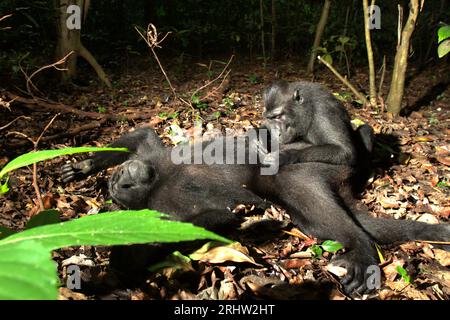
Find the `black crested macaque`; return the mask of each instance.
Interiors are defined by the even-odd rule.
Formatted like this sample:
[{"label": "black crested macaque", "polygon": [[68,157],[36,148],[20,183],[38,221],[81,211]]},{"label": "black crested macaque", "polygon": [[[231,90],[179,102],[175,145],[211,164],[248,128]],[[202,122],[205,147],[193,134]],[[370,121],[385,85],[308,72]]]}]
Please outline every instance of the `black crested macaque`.
[{"label": "black crested macaque", "polygon": [[[265,126],[273,135],[277,135],[279,143],[279,162],[280,166],[294,163],[317,162],[355,167],[367,163],[369,154],[373,147],[373,129],[367,125],[360,126],[356,131],[352,130],[349,115],[341,103],[327,90],[320,84],[309,82],[294,82],[278,81],[265,91],[264,96],[265,111],[262,113],[266,120]],[[267,165],[277,160],[262,142],[256,144],[261,163]]]},{"label": "black crested macaque", "polygon": [[[375,218],[359,213],[355,213],[347,206],[340,190],[349,182],[354,170],[350,165],[325,163],[321,161],[296,163],[282,166],[276,175],[261,175],[259,166],[246,164],[183,164],[177,165],[172,162],[171,155],[174,149],[164,146],[154,131],[149,128],[141,128],[118,139],[110,146],[127,148],[132,152],[126,153],[103,152],[95,154],[93,158],[74,165],[69,163],[63,167],[62,181],[67,181],[122,163],[110,179],[109,190],[114,200],[126,208],[138,209],[149,208],[169,214],[173,219],[190,222],[217,231],[236,223],[236,218],[228,209],[239,203],[253,203],[261,206],[265,205],[264,198],[283,206],[289,213],[294,223],[307,233],[322,239],[333,239],[342,243],[347,251],[334,259],[334,264],[344,266],[347,270],[347,274],[342,280],[345,290],[349,292],[366,290],[367,267],[377,264],[377,255],[373,243],[388,244],[413,240],[450,241],[450,226],[445,224],[433,225],[411,221]],[[207,142],[202,142],[201,149],[205,150],[209,144],[220,138]]]}]

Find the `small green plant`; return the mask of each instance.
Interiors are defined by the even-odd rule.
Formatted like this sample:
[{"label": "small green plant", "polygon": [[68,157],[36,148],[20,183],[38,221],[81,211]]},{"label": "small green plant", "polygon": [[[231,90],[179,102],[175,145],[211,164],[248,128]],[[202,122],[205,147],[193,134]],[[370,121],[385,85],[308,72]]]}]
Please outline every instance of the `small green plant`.
[{"label": "small green plant", "polygon": [[450,51],[450,25],[446,25],[441,27],[438,29],[438,48],[437,50],[439,58],[441,58],[448,54]]},{"label": "small green plant", "polygon": [[326,240],[320,245],[315,244],[309,247],[308,250],[309,251],[313,253],[314,257],[318,258],[322,256],[323,252],[323,251],[328,252],[334,253],[343,248],[342,244],[338,242],[330,240]]},{"label": "small green plant", "polygon": [[193,97],[192,95],[191,101],[193,105],[195,108],[203,110],[208,108],[208,104],[204,102],[202,102],[198,96],[194,95]]},{"label": "small green plant", "polygon": [[100,105],[96,107],[98,108],[97,109],[98,113],[106,113],[106,108],[104,106]]},{"label": "small green plant", "polygon": [[446,182],[441,180],[441,181],[438,182],[436,186],[443,189],[446,188],[450,188],[450,184]]},{"label": "small green plant", "polygon": [[249,80],[251,84],[258,84],[262,82],[262,79],[257,75],[254,74],[249,76]]},{"label": "small green plant", "polygon": [[222,103],[225,107],[230,108],[232,108],[234,106],[234,102],[232,98],[228,97],[226,97],[222,99]]},{"label": "small green plant", "polygon": [[404,282],[409,284],[411,283],[411,279],[406,270],[402,267],[397,265],[396,270],[400,275],[404,281]]}]

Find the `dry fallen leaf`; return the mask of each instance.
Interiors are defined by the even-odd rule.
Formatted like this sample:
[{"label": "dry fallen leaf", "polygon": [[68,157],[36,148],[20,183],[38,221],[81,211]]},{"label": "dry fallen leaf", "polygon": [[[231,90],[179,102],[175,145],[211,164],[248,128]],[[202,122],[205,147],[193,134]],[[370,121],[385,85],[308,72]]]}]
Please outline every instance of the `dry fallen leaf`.
[{"label": "dry fallen leaf", "polygon": [[449,267],[450,265],[450,252],[440,249],[433,249],[434,253],[434,257],[442,266]]},{"label": "dry fallen leaf", "polygon": [[227,261],[242,263],[245,262],[250,263],[257,266],[262,267],[262,265],[255,262],[253,258],[249,256],[248,248],[242,246],[240,243],[235,242],[227,246],[222,246],[216,247],[211,249],[205,253],[195,253],[190,255],[191,259],[211,263],[223,263]]},{"label": "dry fallen leaf", "polygon": [[424,213],[425,214],[421,214],[417,221],[426,223],[431,224],[439,224],[439,220],[433,215],[432,214]]},{"label": "dry fallen leaf", "polygon": [[283,267],[286,269],[298,269],[312,264],[310,260],[302,259],[290,259],[283,262]]},{"label": "dry fallen leaf", "polygon": [[347,269],[339,266],[336,266],[332,264],[328,264],[325,268],[327,271],[341,278],[342,277],[344,277],[347,273],[348,272]]}]

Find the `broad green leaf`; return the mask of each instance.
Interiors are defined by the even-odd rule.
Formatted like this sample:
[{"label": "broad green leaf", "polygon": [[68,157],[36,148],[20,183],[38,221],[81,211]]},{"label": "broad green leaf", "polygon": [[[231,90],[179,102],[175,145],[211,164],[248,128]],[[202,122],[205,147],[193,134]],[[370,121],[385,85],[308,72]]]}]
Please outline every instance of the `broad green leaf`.
[{"label": "broad green leaf", "polygon": [[399,266],[398,267],[397,265],[396,270],[401,276],[404,281],[409,284],[411,281],[410,277],[407,272],[403,267]]},{"label": "broad green leaf", "polygon": [[7,237],[15,233],[16,232],[8,228],[1,226],[0,227],[0,239],[6,238]]},{"label": "broad green leaf", "polygon": [[448,54],[450,51],[450,39],[446,39],[448,40],[445,40],[441,43],[439,44],[438,49],[438,54],[439,58],[441,58]]},{"label": "broad green leaf", "polygon": [[64,247],[83,245],[117,245],[137,243],[162,242],[170,242],[187,241],[199,239],[211,239],[229,243],[230,241],[202,228],[186,223],[160,219],[164,216],[158,212],[150,210],[143,210],[139,211],[119,211],[87,216],[81,218],[66,222],[38,227],[21,232],[8,237],[0,241],[0,247],[27,240],[34,240],[39,242],[47,249],[52,250]]},{"label": "broad green leaf", "polygon": [[438,29],[438,43],[439,43],[444,40],[450,38],[450,25],[446,25]]},{"label": "broad green leaf", "polygon": [[6,173],[31,164],[45,160],[51,159],[59,156],[72,154],[89,152],[108,151],[113,151],[124,152],[128,151],[127,148],[111,148],[107,147],[103,148],[93,147],[76,147],[74,148],[67,148],[55,150],[45,150],[34,152],[27,153],[20,156],[14,159],[7,164],[0,172],[0,180]]},{"label": "broad green leaf", "polygon": [[341,243],[335,241],[329,240],[325,241],[324,241],[321,246],[326,252],[336,252],[344,247],[343,246]]},{"label": "broad green leaf", "polygon": [[31,218],[26,225],[25,229],[30,229],[35,227],[59,223],[60,221],[59,211],[54,209],[49,209],[41,212]]},{"label": "broad green leaf", "polygon": [[57,270],[55,262],[51,260],[51,253],[37,241],[23,241],[6,246],[0,246],[0,300],[12,299],[43,300],[56,299],[58,294],[57,287],[57,279],[56,274]]}]

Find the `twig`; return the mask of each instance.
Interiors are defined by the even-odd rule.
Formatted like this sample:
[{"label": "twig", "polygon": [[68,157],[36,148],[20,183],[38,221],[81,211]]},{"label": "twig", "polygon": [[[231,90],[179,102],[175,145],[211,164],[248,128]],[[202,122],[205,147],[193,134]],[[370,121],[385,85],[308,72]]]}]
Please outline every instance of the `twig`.
[{"label": "twig", "polygon": [[36,141],[34,145],[34,148],[37,149],[37,147],[44,134],[48,129],[54,121],[60,114],[61,113],[59,113],[54,116],[53,117],[46,126],[43,130],[40,135]]},{"label": "twig", "polygon": [[175,89],[172,84],[163,67],[154,49],[156,48],[160,48],[160,43],[162,43],[170,33],[170,32],[166,33],[163,37],[162,39],[158,40],[159,35],[156,28],[153,24],[149,24],[147,28],[147,30],[146,37],[135,25],[135,29],[144,40],[147,44],[148,46],[151,50],[158,64],[168,83],[170,87],[175,98],[176,99],[178,99]]},{"label": "twig", "polygon": [[[5,135],[11,135],[13,134],[18,135],[30,141],[33,145],[34,146],[33,151],[36,152],[38,147],[38,145],[42,138],[44,134],[48,129],[54,121],[60,114],[59,113],[52,117],[52,118],[49,122],[45,127],[39,136],[36,140],[34,140],[23,133],[15,131],[9,132]],[[37,181],[37,164],[33,162],[32,179],[32,184],[34,188],[37,198],[38,204],[40,208],[40,211],[46,210],[45,209],[44,205]],[[17,117],[14,121],[18,119]]]},{"label": "twig", "polygon": [[[222,76],[227,69],[234,57],[234,55],[232,55],[220,74],[214,79],[210,81],[201,87],[195,90],[193,94],[191,95],[191,99],[200,91],[211,85],[213,83],[222,77]],[[224,80],[229,73],[230,71],[229,69],[224,78]],[[223,84],[223,81],[222,82]]]},{"label": "twig", "polygon": [[11,17],[12,15],[13,14],[10,14],[0,17],[0,22],[7,18]]},{"label": "twig", "polygon": [[16,135],[28,140],[29,141],[33,144],[34,144],[34,140],[29,137],[25,134],[17,131],[10,131],[6,133],[6,136],[15,135]]},{"label": "twig", "polygon": [[221,82],[218,87],[216,87],[201,98],[200,97],[200,101],[202,101],[206,99],[214,93],[220,88],[221,88],[226,79],[231,71],[232,70],[228,70],[226,74],[224,76]]},{"label": "twig", "polygon": [[382,87],[384,82],[386,67],[386,57],[384,54],[383,59],[383,61],[381,69],[381,76],[379,85],[378,94],[378,99],[380,99],[382,94]]},{"label": "twig", "polygon": [[0,127],[0,131],[5,129],[11,125],[16,121],[20,119],[24,119],[29,120],[32,118],[25,116],[22,115],[17,117],[13,120],[4,126]]},{"label": "twig", "polygon": [[[0,18],[0,22],[12,16],[12,14],[7,14],[9,15],[5,15],[1,17]],[[12,28],[10,27],[4,27],[0,28],[0,30],[7,30]]]},{"label": "twig", "polygon": [[333,67],[326,61],[319,56],[318,55],[318,60],[326,66],[334,74],[335,74],[337,78],[351,90],[356,97],[362,101],[364,105],[368,105],[370,103],[369,102],[364,95],[360,92],[346,79]]},{"label": "twig", "polygon": [[[26,73],[21,66],[19,61],[19,66],[26,79],[26,84],[27,92],[32,96],[34,95],[33,94],[31,90],[31,85],[36,91],[40,92],[36,86],[34,84],[31,79],[40,72],[46,69],[50,68],[54,68],[57,70],[61,71],[68,70],[64,68],[60,68],[57,66],[65,63],[67,58],[74,53],[74,51],[70,51],[69,53],[62,58],[56,62],[52,64],[44,66],[35,71],[29,76]],[[26,56],[26,55],[20,60],[22,61]]]},{"label": "twig", "polygon": [[[43,203],[42,196],[40,192],[39,187],[37,183],[37,163],[33,163],[33,184],[37,197],[40,208],[40,211],[46,210]],[[37,150],[38,145],[42,137],[54,121],[60,114],[59,113],[54,116],[53,117],[45,127],[41,133],[38,138],[34,143],[34,152],[38,151]]]}]

